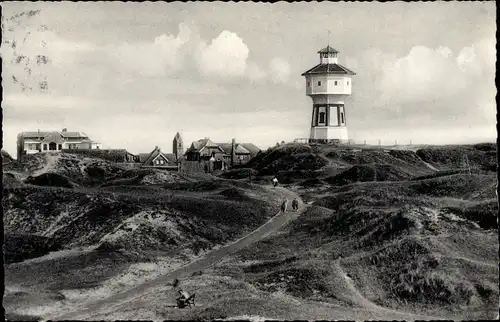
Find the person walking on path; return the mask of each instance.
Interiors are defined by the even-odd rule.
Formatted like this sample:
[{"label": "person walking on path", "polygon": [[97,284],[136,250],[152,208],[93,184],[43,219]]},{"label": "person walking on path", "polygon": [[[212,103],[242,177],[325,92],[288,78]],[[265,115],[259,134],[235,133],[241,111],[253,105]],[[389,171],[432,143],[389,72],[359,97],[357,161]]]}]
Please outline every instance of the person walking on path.
[{"label": "person walking on path", "polygon": [[288,200],[285,198],[282,203],[280,209],[282,213],[285,213],[287,209],[287,204]]},{"label": "person walking on path", "polygon": [[299,204],[297,199],[295,199],[297,198],[293,199],[292,204],[292,209],[295,211],[299,210],[298,209]]},{"label": "person walking on path", "polygon": [[278,180],[275,176],[272,181],[273,181],[273,186],[276,187],[278,186]]}]

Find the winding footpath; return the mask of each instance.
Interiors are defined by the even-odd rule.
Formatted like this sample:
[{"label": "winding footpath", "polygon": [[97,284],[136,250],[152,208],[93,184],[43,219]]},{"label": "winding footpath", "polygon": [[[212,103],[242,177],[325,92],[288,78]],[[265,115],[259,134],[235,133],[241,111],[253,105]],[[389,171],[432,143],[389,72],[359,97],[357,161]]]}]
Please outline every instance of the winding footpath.
[{"label": "winding footpath", "polygon": [[297,194],[287,189],[280,187],[268,189],[276,189],[289,200],[289,204],[296,197],[299,201],[299,207],[298,211],[293,211],[290,206],[285,214],[279,213],[273,217],[267,222],[252,232],[241,238],[216,250],[210,252],[201,258],[190,263],[178,269],[134,287],[126,291],[116,294],[112,296],[86,305],[79,310],[58,316],[47,317],[43,320],[66,320],[85,319],[100,312],[107,311],[112,307],[126,303],[142,296],[150,292],[160,285],[170,284],[175,278],[179,279],[201,270],[207,269],[223,259],[227,256],[235,253],[251,244],[263,239],[276,231],[289,221],[294,220],[307,208]]}]

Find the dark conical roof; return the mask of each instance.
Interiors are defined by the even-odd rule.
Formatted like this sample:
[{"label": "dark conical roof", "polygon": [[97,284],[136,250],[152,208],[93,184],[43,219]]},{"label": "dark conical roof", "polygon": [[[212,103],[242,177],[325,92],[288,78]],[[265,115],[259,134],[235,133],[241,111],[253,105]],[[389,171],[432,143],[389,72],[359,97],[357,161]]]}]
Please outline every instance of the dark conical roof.
[{"label": "dark conical roof", "polygon": [[324,48],[317,52],[321,54],[322,53],[340,53],[337,50],[328,45],[328,46]]},{"label": "dark conical roof", "polygon": [[335,64],[321,63],[310,69],[302,74],[302,76],[303,76],[311,74],[341,74],[352,75],[356,75],[355,72],[354,72],[343,66],[339,64]]}]

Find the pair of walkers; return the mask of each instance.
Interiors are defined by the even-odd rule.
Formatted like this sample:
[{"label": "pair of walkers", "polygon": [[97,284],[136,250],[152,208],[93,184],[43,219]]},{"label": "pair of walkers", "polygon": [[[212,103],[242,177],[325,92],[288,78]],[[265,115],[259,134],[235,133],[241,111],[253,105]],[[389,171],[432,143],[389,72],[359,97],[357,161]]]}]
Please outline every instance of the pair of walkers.
[{"label": "pair of walkers", "polygon": [[[285,198],[282,203],[280,207],[280,211],[283,213],[285,213],[287,209],[287,206],[288,202],[287,198]],[[299,210],[298,209],[299,203],[297,199],[295,197],[292,202],[292,209],[295,211]]]}]

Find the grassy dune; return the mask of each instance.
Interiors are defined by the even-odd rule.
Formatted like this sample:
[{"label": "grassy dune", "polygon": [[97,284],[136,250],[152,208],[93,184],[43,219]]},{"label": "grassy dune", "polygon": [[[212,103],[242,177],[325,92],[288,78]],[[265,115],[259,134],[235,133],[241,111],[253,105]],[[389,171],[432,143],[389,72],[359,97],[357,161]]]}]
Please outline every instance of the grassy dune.
[{"label": "grassy dune", "polygon": [[[455,319],[488,319],[496,317],[498,305],[498,206],[496,194],[496,146],[487,144],[470,146],[426,147],[415,151],[366,149],[288,144],[261,153],[244,167],[225,172],[218,178],[208,175],[191,177],[149,170],[124,170],[106,161],[61,155],[24,164],[9,164],[9,176],[4,178],[5,230],[11,237],[6,275],[8,290],[5,303],[10,315],[43,316],[46,310],[64,311],[92,298],[102,298],[176,268],[220,245],[236,239],[265,222],[278,209],[279,193],[255,183],[267,183],[275,174],[283,185],[298,192],[309,205],[305,212],[274,234],[242,250],[212,267],[181,280],[180,287],[197,293],[197,307],[187,310],[175,309],[176,288],[161,284],[152,292],[107,312],[96,314],[95,319],[233,319],[241,317],[287,319],[386,319],[405,320],[442,318]],[[460,162],[464,152],[468,155],[473,175],[462,173]],[[54,186],[54,182],[63,179],[73,185]],[[30,174],[34,179],[24,180]]]},{"label": "grassy dune", "polygon": [[[385,319],[396,311],[438,317],[463,319],[494,318],[498,307],[498,203],[496,199],[496,168],[492,166],[493,147],[489,144],[464,147],[429,148],[417,151],[362,151],[316,148],[301,148],[296,145],[288,145],[265,153],[253,161],[253,167],[263,175],[271,168],[284,176],[282,182],[301,193],[305,201],[314,203],[311,208],[279,233],[244,250],[218,268],[218,275],[232,266],[233,278],[266,294],[283,294],[301,304],[313,301],[320,308],[326,303],[345,308],[364,308],[371,312],[385,313]],[[281,167],[282,159],[310,158],[315,155],[323,161],[325,156],[331,163],[308,163],[314,166],[306,170],[315,174],[307,179],[300,178],[294,163]],[[462,174],[458,166],[462,154],[467,153],[472,167],[473,175]],[[244,310],[225,309],[218,306],[218,313],[227,316],[243,314]],[[279,318],[287,315],[271,310],[271,317]]]},{"label": "grassy dune", "polygon": [[[173,269],[201,255],[214,247],[238,238],[261,225],[277,212],[279,200],[277,193],[245,183],[237,183],[215,178],[184,177],[160,171],[126,171],[104,160],[95,160],[91,162],[81,157],[61,155],[40,157],[26,165],[15,165],[9,169],[13,172],[3,190],[4,225],[6,234],[6,277],[7,291],[4,303],[9,316],[38,316],[48,313],[42,310],[63,311],[84,300],[90,300],[109,295]],[[60,187],[60,178],[65,178],[76,185]],[[35,180],[21,180],[35,174]],[[90,171],[94,167],[100,170]]]}]

